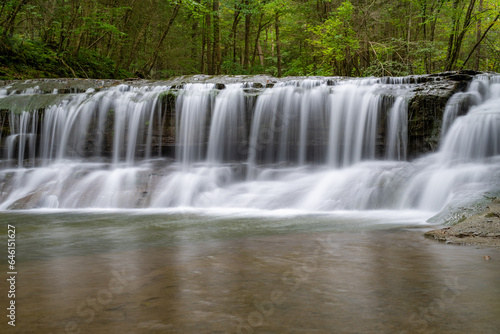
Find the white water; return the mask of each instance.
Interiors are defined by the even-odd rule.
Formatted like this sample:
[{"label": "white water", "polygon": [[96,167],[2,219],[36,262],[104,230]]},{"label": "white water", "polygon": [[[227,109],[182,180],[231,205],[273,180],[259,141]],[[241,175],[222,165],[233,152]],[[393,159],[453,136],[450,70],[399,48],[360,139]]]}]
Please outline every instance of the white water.
[{"label": "white water", "polygon": [[182,163],[187,168],[191,163],[202,160],[203,152],[203,147],[205,140],[206,119],[211,107],[212,102],[211,93],[214,88],[213,84],[187,84],[177,100],[176,111],[177,109],[176,120],[176,129],[178,129],[177,142],[182,144],[176,155],[177,160]]},{"label": "white water", "polygon": [[[466,117],[450,112],[458,94],[451,99],[447,111],[442,143],[439,152],[407,163],[408,128],[407,93],[410,86],[405,80],[385,83],[373,79],[341,81],[332,86],[317,80],[287,82],[262,92],[254,103],[244,95],[245,85],[231,85],[219,92],[212,84],[187,84],[179,93],[176,104],[176,162],[171,163],[159,153],[153,154],[156,136],[166,136],[162,127],[166,122],[159,96],[171,88],[162,86],[136,88],[122,85],[107,91],[72,94],[64,101],[45,109],[41,120],[30,110],[10,117],[11,134],[0,142],[7,146],[4,167],[0,172],[0,209],[48,208],[55,209],[170,209],[230,212],[261,212],[326,213],[366,210],[389,210],[397,212],[428,212],[427,217],[453,203],[461,203],[480,197],[487,191],[499,189],[500,139],[500,91],[497,77],[480,77],[473,82],[466,94],[477,97]],[[106,159],[106,147],[111,148]],[[385,95],[389,90],[393,97]]]},{"label": "white water", "polygon": [[210,129],[208,144],[207,161],[215,164],[227,161],[237,161],[239,158],[238,149],[238,145],[247,138],[246,129],[244,98],[243,92],[240,84],[227,86],[217,97],[215,103]]}]

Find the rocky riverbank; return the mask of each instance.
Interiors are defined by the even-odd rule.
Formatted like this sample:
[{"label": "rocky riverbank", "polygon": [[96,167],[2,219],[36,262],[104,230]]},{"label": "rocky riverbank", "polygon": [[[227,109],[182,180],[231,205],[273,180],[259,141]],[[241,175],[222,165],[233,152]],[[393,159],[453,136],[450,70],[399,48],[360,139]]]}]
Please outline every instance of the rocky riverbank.
[{"label": "rocky riverbank", "polygon": [[483,212],[476,214],[453,226],[426,232],[425,237],[434,239],[451,244],[473,245],[474,246],[500,248],[500,198],[497,198],[489,204]]}]

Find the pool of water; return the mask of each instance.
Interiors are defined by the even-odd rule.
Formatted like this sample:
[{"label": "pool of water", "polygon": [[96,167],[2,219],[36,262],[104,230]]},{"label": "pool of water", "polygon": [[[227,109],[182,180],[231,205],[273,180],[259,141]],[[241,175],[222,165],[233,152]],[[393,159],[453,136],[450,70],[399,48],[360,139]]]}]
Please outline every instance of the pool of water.
[{"label": "pool of water", "polygon": [[[422,237],[423,232],[433,227],[425,223],[428,213],[405,211],[367,211],[306,214],[290,211],[260,212],[177,210],[37,211],[5,212],[0,213],[2,253],[7,249],[7,223],[16,226],[16,307],[16,332],[53,333],[497,333],[500,326],[500,254],[497,250],[440,244]],[[7,281],[0,282],[0,291],[8,291]],[[3,261],[0,266],[7,273],[7,262]],[[4,295],[2,299],[5,306],[9,302]]]}]

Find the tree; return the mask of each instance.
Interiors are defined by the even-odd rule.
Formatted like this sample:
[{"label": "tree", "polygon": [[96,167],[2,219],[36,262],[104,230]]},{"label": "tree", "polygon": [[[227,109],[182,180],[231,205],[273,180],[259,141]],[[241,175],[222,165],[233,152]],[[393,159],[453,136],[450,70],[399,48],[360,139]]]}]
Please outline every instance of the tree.
[{"label": "tree", "polygon": [[352,18],[354,7],[350,1],[344,1],[335,11],[331,12],[326,21],[318,25],[310,27],[309,31],[313,33],[314,38],[308,40],[316,49],[315,54],[319,55],[322,59],[322,64],[326,63],[332,65],[332,74],[347,75],[351,75],[353,66],[352,63],[352,52],[359,49],[359,42],[356,38],[356,34],[352,27]]},{"label": "tree", "polygon": [[471,67],[479,70],[500,71],[500,3],[495,0],[224,0],[3,0],[0,5],[0,69],[13,68],[4,77],[25,75],[95,77],[119,77],[135,73],[145,77],[163,78],[175,75],[202,73],[215,74],[242,74],[263,73],[277,76],[288,75],[389,75],[396,76],[427,73]]},{"label": "tree", "polygon": [[158,57],[159,52],[162,45],[179,11],[181,2],[180,0],[175,3],[169,21],[164,29],[162,34],[152,52],[151,55],[144,65],[140,72],[142,75],[147,76],[151,71]]}]

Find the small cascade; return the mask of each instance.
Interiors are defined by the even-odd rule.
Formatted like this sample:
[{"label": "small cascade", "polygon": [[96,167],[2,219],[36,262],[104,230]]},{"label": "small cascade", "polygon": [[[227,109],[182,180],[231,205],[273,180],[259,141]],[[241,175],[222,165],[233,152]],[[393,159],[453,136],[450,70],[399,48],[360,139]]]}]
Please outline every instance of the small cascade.
[{"label": "small cascade", "polygon": [[[82,158],[90,154],[94,157],[100,157],[103,152],[105,146],[112,146],[107,150],[112,151],[113,163],[127,162],[130,166],[138,156],[148,159],[150,155],[153,129],[153,122],[159,123],[155,115],[159,112],[158,97],[161,92],[168,89],[167,87],[158,87],[152,90],[147,87],[140,89],[132,89],[128,86],[122,85],[110,90],[93,94],[91,90],[84,94],[72,94],[59,103],[46,107],[40,120],[37,112],[27,110],[19,114],[11,113],[9,121],[12,135],[7,138],[9,145],[7,151],[9,155],[18,150],[18,165],[22,167],[22,161],[28,159],[33,162],[36,154],[46,166],[56,160]],[[25,150],[28,144],[30,156]],[[7,158],[12,160],[12,155]],[[113,124],[112,130],[109,124]]]},{"label": "small cascade", "polygon": [[294,81],[281,84],[261,95],[257,101],[255,109],[249,142],[249,165],[262,164],[266,165],[295,163],[302,166],[308,162],[324,162],[324,144],[328,129],[325,125],[326,117],[326,101],[330,90],[322,81],[306,80],[301,82]]},{"label": "small cascade", "polygon": [[443,163],[453,162],[474,161],[480,161],[500,154],[500,97],[490,99],[481,105],[471,108],[467,115],[460,117],[454,122],[444,140],[441,150],[442,159]]},{"label": "small cascade", "polygon": [[2,185],[9,189],[0,198],[0,208],[17,207],[18,200],[28,206],[77,208],[86,207],[133,207],[137,205],[136,186],[140,181],[136,164],[152,158],[153,132],[161,132],[162,120],[159,96],[170,88],[164,86],[138,88],[122,85],[106,90],[96,93],[92,90],[77,94],[69,94],[59,103],[46,107],[40,118],[38,111],[24,111],[19,114],[13,112],[9,113],[10,135],[7,139],[7,161],[13,161],[16,152],[19,169],[29,164],[32,168],[13,173],[9,182]]},{"label": "small cascade", "polygon": [[13,161],[17,148],[17,164],[18,168],[23,168],[25,156],[34,161],[36,150],[36,141],[38,121],[38,113],[33,114],[24,111],[19,114],[14,114],[12,112],[9,116],[10,130],[11,135],[7,137],[7,159]]},{"label": "small cascade", "polygon": [[[160,92],[168,90],[168,87],[157,87],[149,91],[131,90],[129,86],[123,86],[118,88],[123,98],[112,98],[112,106],[114,114],[113,163],[117,164],[124,160],[128,167],[134,166],[135,159],[139,156],[143,159],[149,159],[151,154],[151,146],[154,122],[157,118],[154,114],[159,112],[158,104],[159,102],[158,97]],[[105,123],[103,115],[100,115],[98,124],[102,125]],[[98,145],[102,140],[101,135],[97,140]],[[104,134],[104,130],[98,132]]]},{"label": "small cascade", "polygon": [[444,112],[441,131],[441,138],[444,138],[450,127],[459,116],[465,115],[472,106],[478,105],[490,97],[489,80],[495,80],[489,77],[480,76],[471,82],[466,92],[460,92],[453,95],[448,101]]},{"label": "small cascade", "polygon": [[177,100],[176,107],[176,123],[178,148],[176,152],[176,160],[181,162],[185,167],[194,162],[198,162],[205,159],[205,150],[207,119],[212,109],[214,84],[186,84],[182,90]]},{"label": "small cascade", "polygon": [[478,94],[470,93],[469,92],[465,93],[460,92],[452,96],[448,102],[445,109],[443,119],[440,138],[444,138],[453,122],[460,116],[464,115],[469,109],[472,106],[479,104],[481,100]]},{"label": "small cascade", "polygon": [[[487,77],[481,76],[472,82],[466,93],[459,93],[452,97],[447,105],[446,111],[453,110],[444,115],[444,122],[446,122],[447,130],[442,132],[442,145],[440,150],[443,163],[447,162],[468,161],[481,161],[487,158],[500,154],[500,77]],[[457,112],[461,109],[465,109],[467,112]]]},{"label": "small cascade", "polygon": [[[308,164],[325,164],[336,167],[345,167],[367,159],[374,159],[377,155],[377,145],[381,118],[390,106],[389,99],[380,93],[381,84],[372,84],[367,80],[341,82],[332,87],[320,81],[305,80],[299,84],[286,84],[280,85],[260,96],[257,102],[250,135],[250,151],[248,160],[250,165],[260,164],[265,165],[294,163],[300,166]],[[394,137],[399,136],[399,147],[403,160],[406,156],[406,138],[403,133],[407,127],[407,118],[395,119],[393,127],[401,127],[395,130]],[[407,111],[404,99],[395,106],[399,116]],[[406,123],[401,126],[399,122]]]},{"label": "small cascade", "polygon": [[406,99],[404,96],[399,96],[396,100],[389,113],[388,131],[387,142],[386,157],[390,160],[406,160],[407,156],[408,136],[408,111]]},{"label": "small cascade", "polygon": [[85,95],[71,97],[60,104],[48,107],[44,113],[41,127],[42,129],[40,141],[41,157],[44,164],[48,164],[55,160],[80,157],[84,154],[86,139],[88,131],[88,127],[93,115],[93,110],[89,108],[95,106],[98,102],[90,103],[84,103]]},{"label": "small cascade", "polygon": [[379,86],[376,84],[371,85],[354,83],[348,83],[334,87],[333,92],[329,97],[328,105],[330,111],[329,136],[327,158],[328,165],[336,167],[345,167],[361,161],[364,159],[374,159],[376,154],[376,148],[378,133],[379,118],[384,110],[384,98],[380,95],[376,93]]},{"label": "small cascade", "polygon": [[247,138],[245,107],[245,102],[242,88],[240,84],[234,84],[228,86],[220,93],[216,97],[213,114],[210,127],[207,155],[207,161],[213,164],[231,161],[240,161],[242,156],[241,145]]},{"label": "small cascade", "polygon": [[418,172],[411,178],[402,198],[401,206],[406,207],[415,207],[426,210],[441,210],[452,200],[465,203],[479,197],[486,192],[490,190],[494,191],[499,188],[497,171],[499,170],[500,140],[500,76],[490,76],[474,79],[466,93],[458,93],[448,102],[447,110],[456,106],[455,102],[465,96],[473,99],[475,105],[466,110],[466,115],[456,117],[442,139],[442,143],[438,152],[434,155],[419,160]]}]

